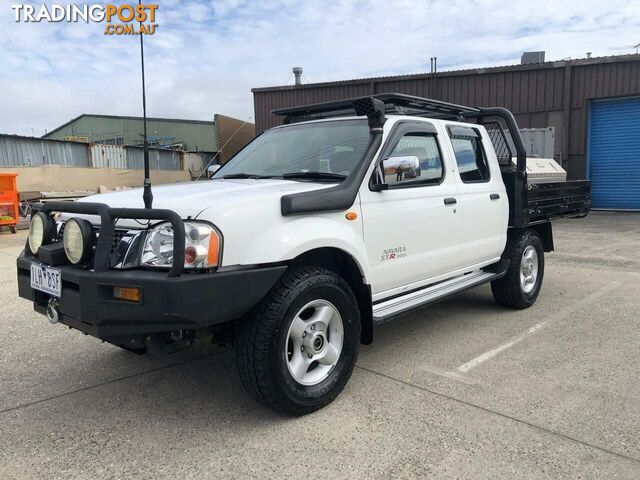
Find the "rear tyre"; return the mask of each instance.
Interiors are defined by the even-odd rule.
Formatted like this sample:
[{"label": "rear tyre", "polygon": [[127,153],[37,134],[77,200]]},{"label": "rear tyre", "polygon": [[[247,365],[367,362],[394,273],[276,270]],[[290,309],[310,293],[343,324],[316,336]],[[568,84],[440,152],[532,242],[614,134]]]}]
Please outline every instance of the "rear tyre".
[{"label": "rear tyre", "polygon": [[541,288],[544,272],[544,251],[541,239],[535,231],[529,230],[524,230],[511,236],[508,240],[503,257],[510,260],[510,266],[505,276],[490,283],[494,298],[497,303],[506,307],[520,309],[528,308],[535,303]]},{"label": "rear tyre", "polygon": [[342,277],[331,271],[320,267],[306,266],[289,270],[257,307],[238,324],[235,337],[236,360],[241,380],[248,391],[256,400],[277,411],[291,415],[303,415],[320,409],[335,399],[345,386],[353,370],[359,349],[361,324],[357,301],[351,289]]}]

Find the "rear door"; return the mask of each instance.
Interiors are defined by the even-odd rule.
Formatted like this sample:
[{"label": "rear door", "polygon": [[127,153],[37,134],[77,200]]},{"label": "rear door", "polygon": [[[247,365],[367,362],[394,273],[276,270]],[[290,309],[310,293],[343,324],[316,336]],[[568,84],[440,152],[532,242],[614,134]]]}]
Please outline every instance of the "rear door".
[{"label": "rear door", "polygon": [[[388,184],[388,190],[377,192],[371,191],[369,185],[364,185],[361,191],[361,205],[363,214],[364,236],[370,268],[371,282],[374,294],[385,292],[382,296],[394,294],[393,289],[409,289],[414,284],[453,271],[459,262],[458,252],[461,235],[461,223],[454,204],[446,203],[445,199],[455,198],[457,191],[456,181],[452,171],[450,155],[444,156],[435,126],[429,123],[407,121],[396,126],[382,150],[381,157],[387,159],[383,180]],[[419,164],[412,163],[416,156]]]},{"label": "rear door", "polygon": [[484,128],[457,124],[448,124],[445,129],[450,142],[446,142],[451,151],[456,163],[454,177],[458,187],[458,193],[456,197],[462,228],[461,234],[465,240],[460,245],[460,260],[464,267],[476,266],[493,262],[500,257],[506,243],[508,220],[508,200],[499,165],[489,138]]}]

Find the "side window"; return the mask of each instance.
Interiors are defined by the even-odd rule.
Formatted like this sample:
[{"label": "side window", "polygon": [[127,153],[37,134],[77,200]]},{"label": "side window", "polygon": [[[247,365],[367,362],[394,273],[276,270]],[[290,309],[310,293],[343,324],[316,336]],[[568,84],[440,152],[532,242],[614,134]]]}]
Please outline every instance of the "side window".
[{"label": "side window", "polygon": [[469,130],[468,134],[455,131],[449,129],[450,137],[452,143],[461,180],[465,183],[484,182],[490,180],[490,173],[485,153],[483,148],[481,138],[475,133],[474,129],[456,129],[459,130]]},{"label": "side window", "polygon": [[402,186],[417,186],[440,183],[443,177],[443,168],[440,153],[435,135],[422,132],[406,133],[398,142],[383,163],[385,183],[391,188]]}]

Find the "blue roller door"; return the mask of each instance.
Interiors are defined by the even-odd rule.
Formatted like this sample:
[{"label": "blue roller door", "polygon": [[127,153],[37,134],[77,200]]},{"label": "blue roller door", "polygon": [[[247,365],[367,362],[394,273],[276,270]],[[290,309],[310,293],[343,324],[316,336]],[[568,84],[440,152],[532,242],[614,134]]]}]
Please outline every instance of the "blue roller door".
[{"label": "blue roller door", "polygon": [[592,208],[608,209],[640,210],[640,98],[630,98],[610,101],[596,101],[591,104],[588,153],[589,157],[589,176],[592,182]]}]

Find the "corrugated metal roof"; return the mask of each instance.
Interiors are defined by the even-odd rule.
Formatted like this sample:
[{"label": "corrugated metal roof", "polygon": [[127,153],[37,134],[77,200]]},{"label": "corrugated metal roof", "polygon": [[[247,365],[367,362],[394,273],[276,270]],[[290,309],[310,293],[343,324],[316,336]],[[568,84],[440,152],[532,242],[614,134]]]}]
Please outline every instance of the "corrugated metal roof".
[{"label": "corrugated metal roof", "polygon": [[[568,65],[575,66],[621,62],[640,59],[640,54],[629,54],[627,55],[620,55],[596,57],[580,59],[565,59],[534,64],[517,64],[498,66],[469,69],[458,69],[437,71],[437,76],[442,77],[464,75],[474,75],[503,72],[516,71],[523,71],[553,68],[561,68]],[[252,88],[252,92],[262,92],[282,90],[296,90],[308,88],[334,86],[384,81],[393,81],[416,80],[429,78],[434,75],[430,73],[418,73],[414,74],[387,76],[367,77],[344,80],[310,83],[299,85],[290,85]]]},{"label": "corrugated metal roof", "polygon": [[[0,139],[5,138],[9,138],[17,140],[34,140],[38,141],[43,139],[43,137],[31,136],[22,135],[14,134],[8,134],[0,133]],[[87,142],[82,142],[71,140],[52,139],[46,138],[47,141],[55,142],[68,143],[77,143],[81,144],[86,145]]]},{"label": "corrugated metal roof", "polygon": [[[46,133],[42,138],[46,138],[58,131],[82,118],[100,118],[111,119],[128,120],[143,121],[143,117],[129,116],[106,115],[100,114],[82,114]],[[165,122],[172,123],[204,124],[213,126],[215,125],[214,121],[182,119],[147,117],[147,121]]]}]

